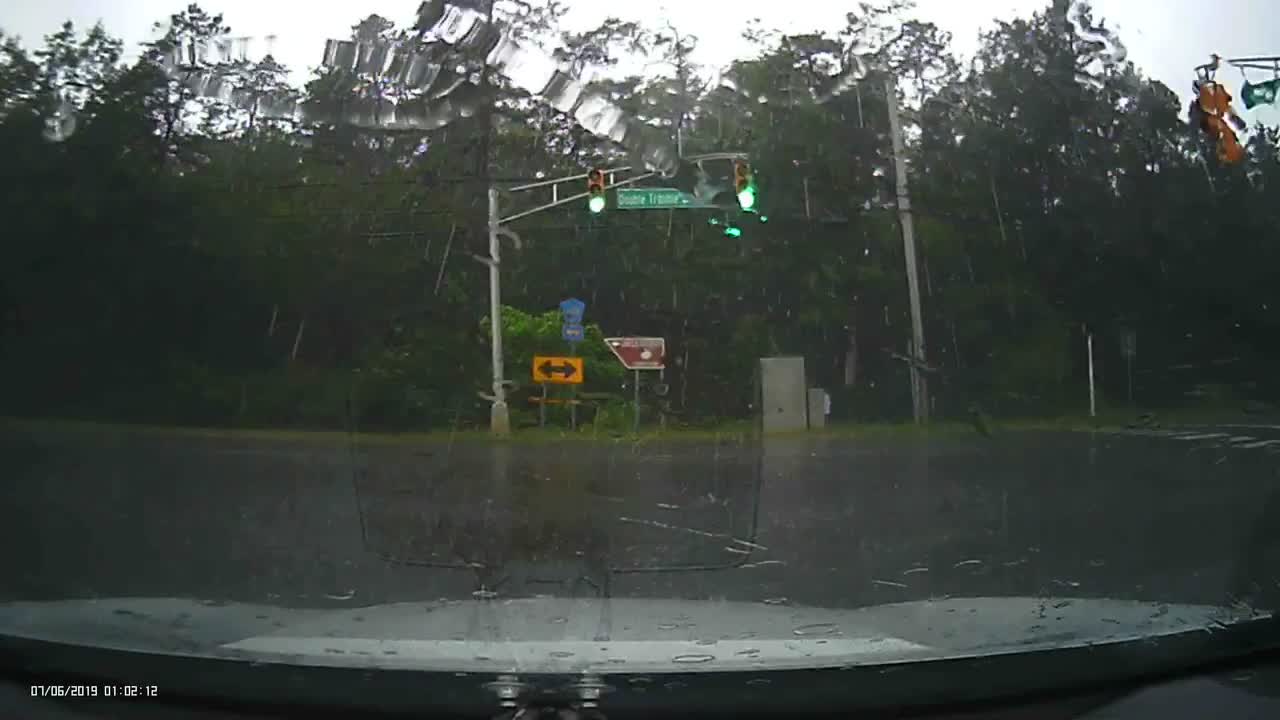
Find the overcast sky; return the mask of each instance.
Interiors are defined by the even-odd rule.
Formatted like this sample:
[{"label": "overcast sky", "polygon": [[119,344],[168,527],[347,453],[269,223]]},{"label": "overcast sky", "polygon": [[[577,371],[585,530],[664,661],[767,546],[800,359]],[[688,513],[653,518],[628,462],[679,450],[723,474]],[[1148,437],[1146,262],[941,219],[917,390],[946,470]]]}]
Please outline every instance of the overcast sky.
[{"label": "overcast sky", "polygon": [[[1280,55],[1280,0],[1094,0],[1095,15],[1117,30],[1129,51],[1129,57],[1145,75],[1163,81],[1188,100],[1194,68],[1215,51],[1225,57]],[[759,17],[765,26],[793,32],[843,28],[843,14],[857,3],[804,0],[722,0],[695,2],[676,0],[644,0],[640,2],[564,0],[570,11],[566,24],[568,30],[591,26],[610,15],[660,25],[659,18],[669,18],[676,27],[699,38],[698,63],[718,66],[749,51],[740,34],[749,19]],[[411,20],[420,0],[370,0],[364,3],[300,2],[296,0],[205,0],[203,8],[223,14],[234,35],[273,36],[276,58],[300,72],[317,64],[326,38],[349,38],[351,25],[375,12],[403,25]],[[151,24],[186,6],[184,0],[46,0],[8,3],[0,26],[6,33],[19,35],[30,48],[67,18],[85,27],[101,19],[109,32],[133,46],[149,38]],[[933,22],[953,34],[953,51],[966,57],[977,47],[977,34],[998,18],[1024,17],[1048,5],[1050,0],[916,0],[915,17]],[[1280,108],[1258,109],[1247,113],[1248,120],[1280,125]],[[1220,75],[1237,94],[1241,80],[1238,71],[1228,70]],[[1262,74],[1250,74],[1254,80],[1266,79]]]}]

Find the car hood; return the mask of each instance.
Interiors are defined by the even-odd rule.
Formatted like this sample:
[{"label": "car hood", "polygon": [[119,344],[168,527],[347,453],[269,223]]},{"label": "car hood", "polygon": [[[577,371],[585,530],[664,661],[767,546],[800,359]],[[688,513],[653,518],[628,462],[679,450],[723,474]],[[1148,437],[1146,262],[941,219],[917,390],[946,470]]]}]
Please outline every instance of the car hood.
[{"label": "car hood", "polygon": [[829,609],[778,604],[657,599],[593,599],[544,597],[403,603],[335,609],[304,609],[181,598],[118,598],[0,604],[0,635],[115,650],[313,666],[490,673],[581,673],[735,671],[833,667],[954,659],[1155,639],[1195,631],[1210,631],[1268,616],[1249,609],[1065,597],[976,597],[908,602],[853,609]]}]

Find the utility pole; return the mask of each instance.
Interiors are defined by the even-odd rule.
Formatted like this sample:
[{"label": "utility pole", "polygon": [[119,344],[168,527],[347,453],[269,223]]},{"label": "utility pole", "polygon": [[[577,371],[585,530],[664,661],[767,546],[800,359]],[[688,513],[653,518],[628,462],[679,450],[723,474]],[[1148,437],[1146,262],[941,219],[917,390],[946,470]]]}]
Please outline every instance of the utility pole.
[{"label": "utility pole", "polygon": [[489,277],[490,283],[490,297],[492,380],[491,431],[495,436],[504,437],[510,433],[509,409],[506,401],[502,338],[500,274],[500,222],[498,214],[498,189],[490,184],[488,191]]},{"label": "utility pole", "polygon": [[929,416],[929,400],[926,377],[920,369],[926,364],[925,345],[916,261],[916,249],[908,186],[908,177],[905,159],[905,152],[896,94],[896,75],[886,70],[884,80],[896,174],[896,196],[902,230],[912,326],[912,341],[908,352],[914,360],[909,366],[913,404],[913,418],[916,423],[927,423]]},{"label": "utility pole", "polygon": [[[500,276],[500,232],[498,191],[492,182],[490,171],[490,143],[492,132],[492,104],[485,102],[479,115],[480,137],[477,161],[477,176],[487,184],[487,227],[489,239],[489,261],[492,379],[491,432],[495,437],[507,437],[510,433],[510,416],[506,396],[506,383],[503,357]],[[480,56],[480,93],[483,97],[489,85],[489,69],[487,54]],[[485,11],[486,26],[492,25],[495,0],[487,0]]]}]

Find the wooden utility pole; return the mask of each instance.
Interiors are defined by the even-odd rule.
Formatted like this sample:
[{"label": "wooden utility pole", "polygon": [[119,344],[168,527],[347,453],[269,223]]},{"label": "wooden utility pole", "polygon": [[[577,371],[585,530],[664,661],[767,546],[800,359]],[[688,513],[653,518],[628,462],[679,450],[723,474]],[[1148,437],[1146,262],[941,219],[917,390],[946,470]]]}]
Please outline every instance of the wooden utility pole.
[{"label": "wooden utility pole", "polygon": [[905,159],[905,152],[896,94],[896,76],[891,72],[884,70],[885,88],[896,173],[896,197],[902,231],[912,327],[912,339],[908,354],[915,360],[909,366],[913,403],[913,418],[916,423],[927,423],[929,416],[929,398],[926,378],[920,368],[926,364],[926,358],[913,223],[908,186],[908,176]]}]

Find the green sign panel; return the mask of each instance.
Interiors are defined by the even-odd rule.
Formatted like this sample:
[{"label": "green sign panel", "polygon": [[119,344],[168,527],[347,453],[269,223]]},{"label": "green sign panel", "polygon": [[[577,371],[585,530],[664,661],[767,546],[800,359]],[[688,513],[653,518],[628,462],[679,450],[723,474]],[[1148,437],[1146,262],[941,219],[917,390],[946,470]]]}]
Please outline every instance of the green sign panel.
[{"label": "green sign panel", "polygon": [[701,203],[693,195],[674,188],[620,188],[616,190],[617,209],[659,209],[682,208],[706,208],[712,206]]}]

